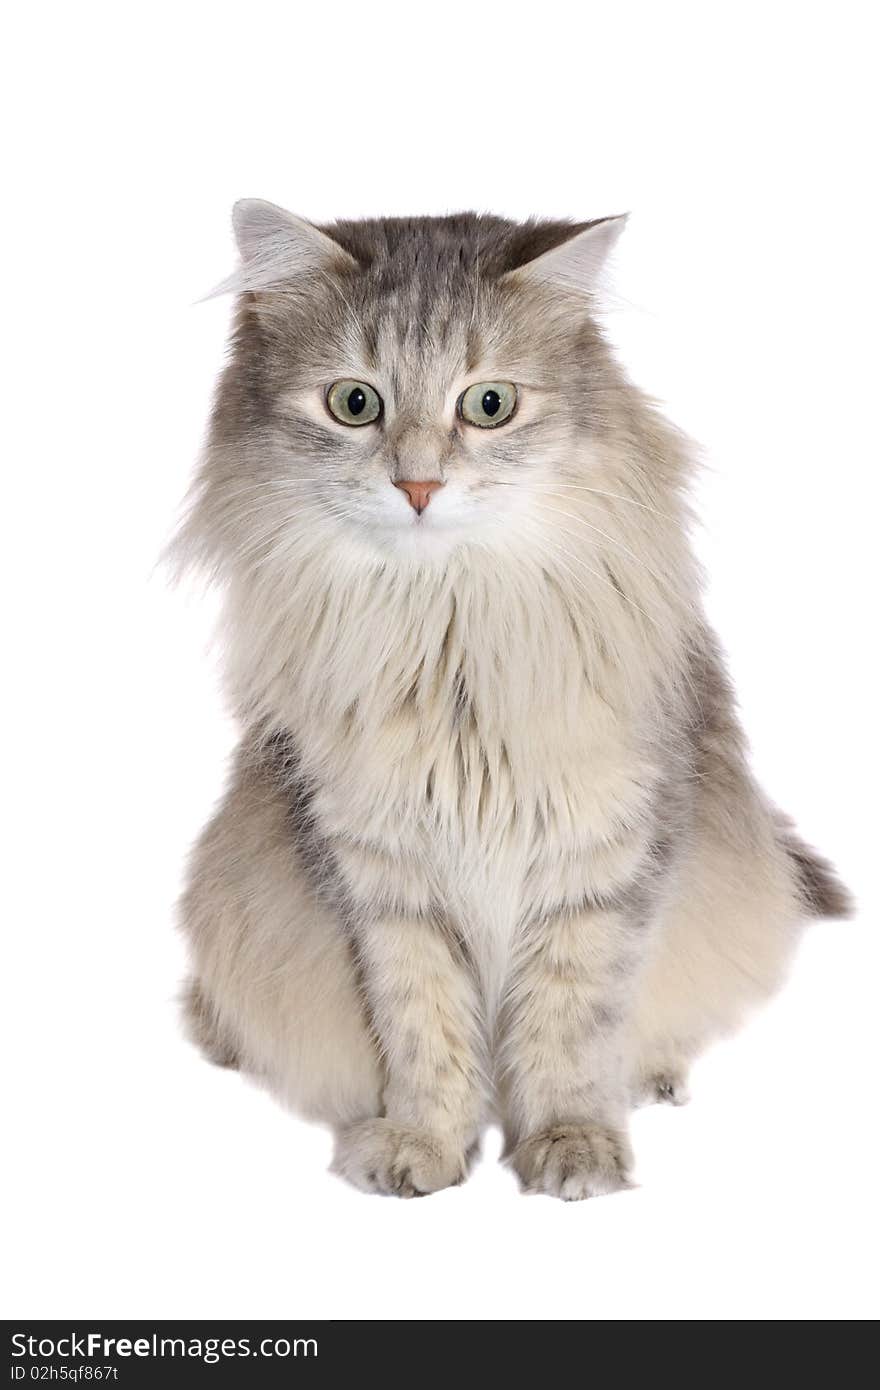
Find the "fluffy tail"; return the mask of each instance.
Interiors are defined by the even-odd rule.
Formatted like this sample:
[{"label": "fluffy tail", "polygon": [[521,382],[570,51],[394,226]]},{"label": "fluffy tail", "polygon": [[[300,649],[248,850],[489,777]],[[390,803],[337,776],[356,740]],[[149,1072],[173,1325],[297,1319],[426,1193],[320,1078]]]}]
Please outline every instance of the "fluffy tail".
[{"label": "fluffy tail", "polygon": [[831,917],[851,917],[854,912],[854,900],[828,861],[803,842],[790,826],[784,824],[782,828],[782,842],[794,866],[798,890],[805,913],[814,918]]}]

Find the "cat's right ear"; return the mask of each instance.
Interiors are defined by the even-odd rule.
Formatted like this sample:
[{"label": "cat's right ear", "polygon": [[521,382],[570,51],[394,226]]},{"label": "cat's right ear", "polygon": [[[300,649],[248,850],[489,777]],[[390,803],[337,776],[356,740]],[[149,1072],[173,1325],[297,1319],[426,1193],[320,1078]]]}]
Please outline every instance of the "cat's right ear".
[{"label": "cat's right ear", "polygon": [[569,234],[550,249],[508,272],[508,276],[517,280],[553,285],[587,294],[594,294],[607,260],[627,222],[628,213],[594,220],[588,223],[570,227]]},{"label": "cat's right ear", "polygon": [[234,205],[232,216],[233,228],[241,259],[239,268],[212,292],[209,298],[229,293],[240,294],[264,290],[282,285],[295,286],[298,281],[306,281],[315,274],[331,270],[342,271],[356,267],[355,259],[335,241],[311,223],[271,203],[257,199],[242,199]]}]

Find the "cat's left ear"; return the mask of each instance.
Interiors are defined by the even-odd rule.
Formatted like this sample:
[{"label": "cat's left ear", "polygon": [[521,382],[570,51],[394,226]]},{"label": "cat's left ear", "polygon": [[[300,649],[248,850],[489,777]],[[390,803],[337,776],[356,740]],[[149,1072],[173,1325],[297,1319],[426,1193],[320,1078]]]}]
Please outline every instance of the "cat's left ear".
[{"label": "cat's left ear", "polygon": [[344,248],[312,223],[266,201],[255,199],[242,199],[234,205],[232,218],[233,228],[241,259],[239,269],[215,289],[210,297],[228,293],[258,292],[284,284],[308,283],[311,276],[333,270],[342,271],[355,268],[356,261]]},{"label": "cat's left ear", "polygon": [[628,220],[628,214],[622,214],[593,221],[584,228],[574,231],[571,237],[507,274],[512,278],[557,285],[585,293],[592,293],[597,287],[602,270]]}]

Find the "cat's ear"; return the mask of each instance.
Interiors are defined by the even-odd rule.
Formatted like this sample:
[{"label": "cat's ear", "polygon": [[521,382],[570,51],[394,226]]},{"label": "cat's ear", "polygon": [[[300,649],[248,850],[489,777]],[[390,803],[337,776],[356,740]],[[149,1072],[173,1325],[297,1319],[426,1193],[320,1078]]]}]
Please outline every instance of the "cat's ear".
[{"label": "cat's ear", "polygon": [[591,294],[598,285],[603,268],[627,222],[628,213],[596,220],[579,229],[575,229],[569,238],[508,273],[512,277],[522,280],[553,284]]},{"label": "cat's ear", "polygon": [[264,290],[283,283],[303,280],[328,269],[344,270],[356,267],[355,259],[329,236],[310,223],[269,202],[256,199],[242,199],[234,205],[232,216],[233,228],[241,259],[240,267],[216,289],[211,297],[227,293],[241,293]]}]

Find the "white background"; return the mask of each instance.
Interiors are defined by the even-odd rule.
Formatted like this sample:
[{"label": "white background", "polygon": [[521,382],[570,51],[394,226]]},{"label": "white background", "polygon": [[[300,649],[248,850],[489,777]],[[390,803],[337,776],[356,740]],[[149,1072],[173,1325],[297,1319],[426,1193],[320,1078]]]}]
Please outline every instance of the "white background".
[{"label": "white background", "polygon": [[[877,442],[876,74],[868,4],[437,4],[235,4],[20,6],[4,49],[3,504],[5,885],[6,1232],[7,1316],[314,1316],[373,1319],[857,1319],[875,1315],[877,1218]],[[267,197],[312,218],[479,208],[517,215],[634,214],[617,256],[611,333],[636,377],[705,448],[699,545],[711,575],[708,604],[729,652],[760,776],[808,837],[833,857],[862,902],[858,922],[814,927],[781,1001],[697,1067],[690,1109],[641,1111],[634,1124],[641,1188],[580,1206],[519,1196],[490,1136],[485,1160],[467,1186],[409,1204],[362,1196],[326,1174],[330,1137],[291,1118],[252,1085],[205,1065],[179,1036],[173,999],[184,963],[172,920],[184,854],[217,797],[234,732],[222,710],[208,647],[211,603],[170,591],[155,565],[198,450],[224,340],[229,302],[194,303],[232,268],[229,205],[240,195]]]}]

